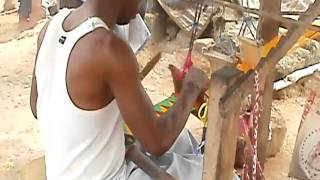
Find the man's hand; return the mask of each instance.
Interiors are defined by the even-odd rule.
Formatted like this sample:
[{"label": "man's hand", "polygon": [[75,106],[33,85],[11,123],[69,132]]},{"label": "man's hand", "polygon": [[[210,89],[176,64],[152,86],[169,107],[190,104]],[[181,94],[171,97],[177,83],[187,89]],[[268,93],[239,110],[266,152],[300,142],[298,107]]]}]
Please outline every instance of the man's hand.
[{"label": "man's hand", "polygon": [[182,71],[175,66],[170,64],[169,67],[169,69],[171,72],[172,77],[174,86],[175,94],[179,95],[181,92],[183,86],[189,86],[186,84],[192,84],[196,87],[199,88],[201,93],[200,94],[198,98],[196,103],[199,104],[203,103],[205,98],[205,92],[208,88],[209,84],[209,80],[205,73],[200,70],[201,69],[193,68],[191,69],[186,76],[184,80],[179,80],[179,77],[182,72]]},{"label": "man's hand", "polygon": [[202,94],[208,89],[209,85],[209,80],[207,76],[204,72],[197,68],[191,68],[189,72],[187,74],[184,80],[183,85],[183,90],[189,86],[191,85],[196,87],[196,88],[200,90],[201,93],[199,94]]},{"label": "man's hand", "polygon": [[190,83],[194,85],[202,91],[200,92],[205,92],[208,88],[209,83],[209,79],[208,78],[204,72],[197,68],[191,68],[189,72],[187,74],[184,80],[179,80],[179,77],[182,72],[182,71],[175,66],[171,64],[169,65],[169,69],[171,72],[172,77],[174,86],[175,93],[179,94],[180,92],[181,94],[182,87],[186,85],[186,84],[190,84]]}]

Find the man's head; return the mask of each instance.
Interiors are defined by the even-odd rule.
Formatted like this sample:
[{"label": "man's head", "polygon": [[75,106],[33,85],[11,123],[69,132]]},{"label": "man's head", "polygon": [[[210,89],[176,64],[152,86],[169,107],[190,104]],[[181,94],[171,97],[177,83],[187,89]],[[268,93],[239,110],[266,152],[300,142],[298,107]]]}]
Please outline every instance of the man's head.
[{"label": "man's head", "polygon": [[127,24],[129,23],[131,19],[135,18],[137,13],[138,13],[141,6],[144,1],[145,0],[122,0],[123,3],[122,4],[118,18],[118,20],[117,24],[122,25]]}]

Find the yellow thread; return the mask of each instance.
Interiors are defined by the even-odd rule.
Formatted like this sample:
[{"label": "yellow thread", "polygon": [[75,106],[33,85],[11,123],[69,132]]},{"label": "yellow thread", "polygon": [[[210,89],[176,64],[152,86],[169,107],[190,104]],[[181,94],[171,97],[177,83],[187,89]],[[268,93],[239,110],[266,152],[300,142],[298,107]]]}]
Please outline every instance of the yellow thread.
[{"label": "yellow thread", "polygon": [[201,121],[202,122],[203,122],[206,127],[207,123],[207,119],[208,107],[208,103],[206,102],[207,103],[203,103],[200,107],[198,111],[198,116]]}]

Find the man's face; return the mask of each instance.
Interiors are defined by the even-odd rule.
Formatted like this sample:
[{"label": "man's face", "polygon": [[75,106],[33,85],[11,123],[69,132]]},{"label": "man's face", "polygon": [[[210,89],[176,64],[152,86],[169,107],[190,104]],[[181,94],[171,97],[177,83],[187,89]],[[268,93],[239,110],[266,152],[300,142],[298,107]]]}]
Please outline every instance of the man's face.
[{"label": "man's face", "polygon": [[123,3],[125,4],[122,10],[122,12],[118,20],[117,24],[122,25],[127,24],[129,23],[131,19],[135,18],[137,13],[138,13],[141,6],[144,1],[145,0],[124,0],[129,2]]}]

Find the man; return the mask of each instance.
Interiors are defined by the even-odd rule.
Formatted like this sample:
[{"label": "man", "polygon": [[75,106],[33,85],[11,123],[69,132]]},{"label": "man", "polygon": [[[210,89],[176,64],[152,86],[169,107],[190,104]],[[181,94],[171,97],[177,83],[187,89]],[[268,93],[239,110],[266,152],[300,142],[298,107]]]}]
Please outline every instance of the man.
[{"label": "man", "polygon": [[180,90],[180,96],[171,110],[163,116],[158,118],[153,108],[152,104],[141,83],[136,58],[129,46],[123,41],[113,34],[112,30],[116,24],[126,24],[135,16],[139,9],[140,0],[133,0],[129,3],[125,0],[87,0],[81,7],[73,11],[65,9],[59,12],[41,31],[38,40],[38,50],[31,91],[31,108],[34,115],[39,121],[41,134],[44,142],[47,180],[98,179],[130,179],[125,157],[124,135],[122,118],[132,131],[141,144],[144,151],[156,156],[160,156],[170,149],[184,127],[192,107],[198,96],[206,90],[208,79],[204,73],[197,69],[192,69],[187,75]]}]

